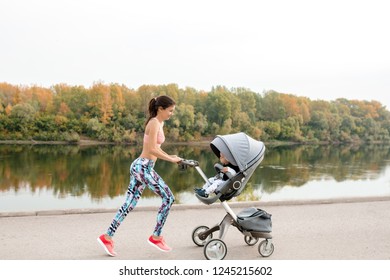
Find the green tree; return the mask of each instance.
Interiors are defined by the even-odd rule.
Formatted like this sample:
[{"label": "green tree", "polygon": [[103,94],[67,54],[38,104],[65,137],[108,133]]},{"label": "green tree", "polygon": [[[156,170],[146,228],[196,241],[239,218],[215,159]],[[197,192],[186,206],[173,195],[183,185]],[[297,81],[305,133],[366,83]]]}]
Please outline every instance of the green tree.
[{"label": "green tree", "polygon": [[68,117],[75,118],[81,118],[84,114],[88,114],[89,107],[88,105],[89,101],[88,90],[81,86],[75,86],[71,87],[67,85],[63,84],[57,84],[52,87],[52,92],[54,93],[53,104],[53,108],[51,112],[55,114],[59,112],[63,111],[65,104],[68,110],[64,115]]},{"label": "green tree", "polygon": [[194,137],[196,140],[200,140],[202,135],[204,135],[208,128],[208,125],[207,116],[204,116],[201,112],[197,112],[199,113],[196,113],[194,121]]},{"label": "green tree", "polygon": [[285,109],[280,98],[280,94],[274,91],[269,91],[265,93],[263,98],[262,98],[259,110],[260,112],[260,118],[261,120],[272,121],[278,121],[286,118]]},{"label": "green tree", "polygon": [[231,94],[224,88],[219,87],[209,94],[207,104],[208,102],[207,119],[212,123],[214,123],[221,127],[225,121],[231,117]]},{"label": "green tree", "polygon": [[300,127],[299,121],[297,118],[289,117],[285,120],[282,120],[281,123],[280,139],[285,140],[299,141],[303,140],[303,139]]}]

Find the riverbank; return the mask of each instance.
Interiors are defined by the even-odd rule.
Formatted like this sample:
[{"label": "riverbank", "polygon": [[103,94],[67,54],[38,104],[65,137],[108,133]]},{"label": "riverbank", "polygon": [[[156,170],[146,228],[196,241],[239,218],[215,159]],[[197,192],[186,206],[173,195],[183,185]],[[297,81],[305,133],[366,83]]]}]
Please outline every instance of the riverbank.
[{"label": "riverbank", "polygon": [[[139,142],[129,143],[119,143],[102,141],[87,139],[83,139],[76,142],[58,141],[46,141],[24,140],[0,140],[0,144],[17,145],[78,145],[82,146],[87,145],[135,145]],[[168,145],[172,145],[176,144],[185,145],[205,145],[209,144],[212,140],[207,138],[208,139],[203,139],[199,141],[177,142],[172,142],[165,144]]]},{"label": "riverbank", "polygon": [[[58,141],[47,141],[25,140],[0,140],[0,144],[19,145],[78,145],[82,146],[95,145],[137,145],[139,142],[136,141],[132,143],[121,143],[102,141],[90,139],[82,139],[76,142]],[[305,141],[301,142],[285,141],[263,141],[265,145],[270,146],[282,146],[305,145],[339,145],[343,144],[356,145],[360,145],[365,143],[361,141],[349,142],[339,142],[317,141]],[[207,146],[215,138],[203,138],[197,141],[192,141],[180,142],[178,141],[168,142],[164,145],[177,145],[200,146]],[[370,144],[385,144],[389,142],[371,141]]]},{"label": "riverbank", "polygon": [[80,140],[77,142],[57,141],[45,141],[25,140],[0,140],[0,144],[21,145],[112,145],[116,143],[110,142],[106,142],[94,140],[82,139],[84,140]]},{"label": "riverbank", "polygon": [[[306,199],[296,200],[274,201],[259,201],[229,202],[230,206],[235,208],[254,207],[262,207],[285,206],[289,205],[291,206],[324,204],[345,203],[358,203],[378,201],[390,201],[390,196],[372,196],[370,197],[359,197],[323,199]],[[51,210],[29,211],[1,212],[0,210],[0,218],[13,217],[44,216],[56,216],[63,215],[86,214],[113,213],[117,212],[117,208],[81,208],[79,209],[71,209]],[[172,210],[179,210],[202,209],[206,207],[209,209],[216,209],[222,207],[218,202],[207,206],[201,203],[198,204],[173,204]],[[155,211],[157,206],[138,206],[132,211]]]}]

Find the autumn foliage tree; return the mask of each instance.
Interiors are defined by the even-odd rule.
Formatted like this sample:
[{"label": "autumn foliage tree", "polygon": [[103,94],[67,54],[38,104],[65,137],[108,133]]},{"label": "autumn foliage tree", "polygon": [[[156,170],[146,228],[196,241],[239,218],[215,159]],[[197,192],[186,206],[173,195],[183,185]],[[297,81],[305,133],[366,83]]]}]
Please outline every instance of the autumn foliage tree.
[{"label": "autumn foliage tree", "polygon": [[36,86],[18,86],[0,82],[0,140],[33,140],[78,142],[83,137],[104,141],[120,143],[141,141],[148,104],[151,98],[160,95],[169,95],[177,101],[175,116],[166,123],[166,136],[175,141],[198,141],[204,138],[211,138],[218,134],[225,134],[243,131],[255,138],[265,141],[323,142],[390,141],[390,113],[379,101],[351,100],[341,98],[333,101],[315,100],[300,96],[272,91],[257,93],[245,88],[237,88],[229,89],[223,86],[215,86],[208,92],[188,87],[181,90],[176,84],[160,85],[143,85],[135,90],[119,84],[106,84],[97,81],[90,88],[60,84],[47,88]]}]

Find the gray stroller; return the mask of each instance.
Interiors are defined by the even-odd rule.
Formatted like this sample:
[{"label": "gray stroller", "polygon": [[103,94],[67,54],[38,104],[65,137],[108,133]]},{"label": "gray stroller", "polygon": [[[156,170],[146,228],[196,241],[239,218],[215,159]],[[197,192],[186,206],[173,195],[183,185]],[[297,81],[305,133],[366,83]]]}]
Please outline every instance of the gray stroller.
[{"label": "gray stroller", "polygon": [[[197,246],[204,247],[204,254],[207,260],[220,260],[224,259],[227,253],[227,247],[223,240],[228,229],[232,225],[238,229],[244,236],[244,241],[250,246],[255,245],[261,237],[263,239],[258,246],[258,251],[261,256],[266,257],[272,255],[274,248],[271,234],[272,228],[271,215],[265,211],[254,207],[247,208],[243,210],[236,215],[226,202],[235,197],[240,195],[248,181],[264,157],[265,149],[263,142],[254,139],[244,133],[240,133],[218,136],[210,143],[211,148],[218,158],[221,152],[233,165],[238,167],[239,171],[231,178],[219,185],[215,191],[214,195],[205,197],[195,194],[201,202],[209,205],[219,200],[227,213],[220,223],[211,228],[204,226],[199,226],[194,229],[192,235],[192,240]],[[194,167],[208,185],[210,183],[207,177],[201,169],[198,162],[194,160],[183,160],[180,164],[180,168],[184,170],[188,167]],[[213,238],[213,232],[219,231],[219,238]]]}]

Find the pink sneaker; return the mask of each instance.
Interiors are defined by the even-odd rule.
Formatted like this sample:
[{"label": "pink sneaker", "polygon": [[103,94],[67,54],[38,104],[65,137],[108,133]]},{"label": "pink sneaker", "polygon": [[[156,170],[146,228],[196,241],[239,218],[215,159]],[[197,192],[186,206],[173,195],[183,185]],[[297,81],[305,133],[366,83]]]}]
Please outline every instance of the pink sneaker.
[{"label": "pink sneaker", "polygon": [[154,247],[160,250],[161,251],[165,252],[169,252],[173,249],[166,244],[164,239],[161,236],[161,239],[157,240],[153,239],[153,238],[151,235],[148,240],[148,243]]},{"label": "pink sneaker", "polygon": [[116,256],[116,252],[114,250],[114,242],[112,240],[108,240],[105,236],[105,234],[103,234],[97,238],[98,243],[101,244],[104,249],[108,255],[112,256],[112,257]]}]

